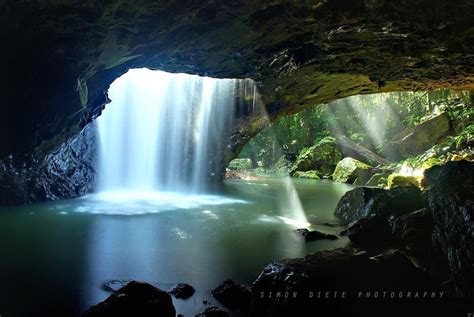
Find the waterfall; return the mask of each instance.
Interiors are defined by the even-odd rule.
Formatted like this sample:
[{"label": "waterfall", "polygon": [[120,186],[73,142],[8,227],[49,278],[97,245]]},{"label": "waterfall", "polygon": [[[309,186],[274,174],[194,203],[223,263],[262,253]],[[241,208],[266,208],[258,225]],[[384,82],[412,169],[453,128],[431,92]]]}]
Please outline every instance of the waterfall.
[{"label": "waterfall", "polygon": [[[256,90],[254,82],[250,80],[220,79],[184,74],[174,74],[146,69],[132,69],[112,83],[109,90],[109,97],[111,101],[97,119],[99,142],[98,192],[127,191],[153,192],[157,191],[190,192],[199,192],[205,189],[207,180],[224,153],[223,142],[241,108],[237,104],[248,95],[253,96]],[[237,97],[239,90],[245,95],[242,99]]]}]

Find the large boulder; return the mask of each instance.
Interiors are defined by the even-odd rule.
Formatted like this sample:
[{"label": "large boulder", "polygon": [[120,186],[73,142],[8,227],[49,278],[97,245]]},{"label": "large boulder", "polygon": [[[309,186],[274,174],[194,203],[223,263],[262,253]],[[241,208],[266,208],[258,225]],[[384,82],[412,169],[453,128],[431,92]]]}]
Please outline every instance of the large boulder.
[{"label": "large boulder", "polygon": [[338,162],[336,167],[332,175],[332,177],[335,182],[346,183],[353,183],[357,180],[362,183],[366,182],[370,179],[372,175],[376,173],[376,170],[370,166],[351,157],[347,157],[342,160]]},{"label": "large boulder", "polygon": [[237,308],[244,309],[248,308],[250,301],[250,291],[244,286],[236,284],[233,280],[230,279],[225,281],[212,290],[211,293],[213,296],[215,298],[224,305],[228,307],[233,309]]},{"label": "large boulder", "polygon": [[176,312],[172,302],[171,296],[166,292],[159,289],[149,284],[132,281],[125,286],[118,290],[112,295],[102,302],[91,307],[84,315],[84,317],[105,317],[128,316],[157,317],[155,316],[166,317],[175,317]]},{"label": "large boulder", "polygon": [[[396,249],[380,253],[373,253],[350,247],[328,251],[319,252],[300,258],[280,261],[267,266],[252,285],[253,311],[253,316],[296,316],[303,312],[307,312],[313,310],[322,316],[334,316],[353,315],[370,316],[380,314],[376,306],[371,306],[371,310],[367,311],[367,302],[360,299],[360,292],[366,296],[367,292],[373,295],[377,291],[377,296],[382,296],[382,290],[387,290],[386,295],[390,296],[390,292],[396,292],[398,297],[398,291],[419,289],[436,290],[425,273],[415,267],[409,259]],[[389,302],[384,302],[383,313],[389,307],[395,307],[393,301]],[[407,307],[399,307],[403,311]]]},{"label": "large boulder", "polygon": [[437,144],[443,140],[444,138],[452,133],[451,121],[448,113],[443,112],[427,120],[412,128],[405,131],[384,147],[383,152],[390,153],[394,157],[392,158],[398,160],[417,155]]},{"label": "large boulder", "polygon": [[174,295],[175,298],[182,299],[186,299],[190,297],[195,293],[195,289],[190,285],[185,283],[179,283],[173,287],[169,292],[170,294]]},{"label": "large boulder", "polygon": [[387,181],[387,187],[390,189],[401,186],[411,186],[422,187],[421,185],[423,180],[423,176],[402,175],[395,173],[393,173],[388,176]]},{"label": "large boulder", "polygon": [[449,162],[445,165],[433,167],[425,171],[426,182],[428,187],[426,194],[427,205],[433,217],[434,231],[433,238],[447,262],[458,293],[465,296],[474,296],[474,180],[474,162],[459,161],[457,162]]},{"label": "large boulder", "polygon": [[298,171],[293,174],[293,177],[299,178],[310,179],[320,179],[319,174],[319,172],[314,170],[309,170],[311,171],[304,171],[306,172],[300,171]]},{"label": "large boulder", "polygon": [[293,175],[297,171],[302,171],[317,170],[323,175],[330,175],[334,170],[338,161],[343,157],[336,145],[335,139],[331,137],[325,137],[314,145],[304,151],[298,156],[296,161],[290,170],[290,174]]},{"label": "large boulder", "polygon": [[421,191],[416,187],[398,187],[388,190],[380,188],[368,187],[359,187],[347,192],[339,201],[336,207],[335,214],[343,224],[349,224],[361,218],[371,215],[381,217],[392,223],[395,218],[401,215],[409,213],[423,208],[423,201]]},{"label": "large boulder", "polygon": [[387,172],[379,172],[381,173],[376,173],[373,175],[371,177],[365,184],[365,186],[380,187],[385,187],[387,184],[387,179],[390,174]]}]

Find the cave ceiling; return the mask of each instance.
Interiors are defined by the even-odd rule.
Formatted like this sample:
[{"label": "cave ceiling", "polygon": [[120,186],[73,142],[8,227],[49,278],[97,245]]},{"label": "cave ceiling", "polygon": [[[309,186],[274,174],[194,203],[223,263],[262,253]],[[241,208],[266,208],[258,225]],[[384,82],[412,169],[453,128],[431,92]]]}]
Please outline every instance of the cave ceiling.
[{"label": "cave ceiling", "polygon": [[0,111],[0,157],[37,151],[45,151],[79,130],[99,114],[107,100],[106,91],[111,82],[131,68],[146,67],[173,72],[183,72],[217,77],[252,78],[258,82],[264,101],[271,118],[297,112],[309,106],[360,93],[433,89],[443,87],[474,90],[474,2],[470,0],[445,1],[435,0],[386,1],[382,0],[250,1],[230,0],[201,1],[191,0],[174,1],[100,0],[54,0],[26,1],[3,1],[0,8],[2,50],[0,54],[3,73],[1,85],[3,104]]}]

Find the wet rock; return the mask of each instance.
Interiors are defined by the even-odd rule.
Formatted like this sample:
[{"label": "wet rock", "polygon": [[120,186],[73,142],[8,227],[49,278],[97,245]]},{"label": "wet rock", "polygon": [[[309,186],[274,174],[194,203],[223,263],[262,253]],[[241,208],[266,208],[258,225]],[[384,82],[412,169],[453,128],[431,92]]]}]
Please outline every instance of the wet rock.
[{"label": "wet rock", "polygon": [[389,173],[377,173],[373,175],[372,175],[370,179],[365,183],[365,186],[374,187],[385,187],[387,184],[387,178],[389,175]]},{"label": "wet rock", "polygon": [[212,307],[208,307],[203,309],[196,317],[229,317],[229,314],[225,311],[217,307],[213,306]]},{"label": "wet rock", "polygon": [[180,299],[186,299],[190,297],[195,293],[195,289],[190,285],[185,283],[179,283],[170,290],[169,293],[173,295],[177,298]]},{"label": "wet rock", "polygon": [[306,241],[312,241],[324,239],[334,240],[337,239],[337,236],[332,234],[327,234],[316,230],[310,231],[307,229],[304,228],[300,229],[296,229],[295,232],[300,235],[303,236]]},{"label": "wet rock", "polygon": [[338,162],[333,174],[332,177],[335,182],[346,183],[354,183],[357,179],[362,184],[369,180],[372,175],[376,172],[372,167],[368,165],[350,157],[347,157]]},{"label": "wet rock", "polygon": [[[295,316],[301,313],[313,310],[325,315],[338,315],[348,314],[357,308],[367,313],[366,304],[357,299],[358,292],[372,291],[379,289],[386,289],[389,284],[391,291],[397,291],[417,289],[437,289],[426,274],[414,266],[411,261],[400,252],[393,250],[381,253],[366,251],[351,247],[347,247],[333,250],[318,252],[301,258],[281,261],[273,263],[267,266],[252,285],[253,312],[254,316]],[[327,299],[323,296],[329,291],[331,297]],[[318,298],[318,291],[322,291],[322,297]],[[345,298],[341,299],[343,291]],[[371,306],[371,310],[376,308]]]},{"label": "wet rock", "polygon": [[318,173],[320,172],[313,170],[309,170],[311,171],[304,171],[306,172],[300,171],[296,171],[293,175],[293,177],[299,178],[310,179],[320,179],[319,175]]},{"label": "wet rock", "polygon": [[[337,163],[342,157],[342,155],[336,145],[334,137],[325,137],[314,145],[302,152],[297,158],[290,171],[290,175],[294,175],[297,171],[301,172],[316,171],[321,175],[331,175]],[[316,173],[312,173],[313,176]]]},{"label": "wet rock", "polygon": [[210,292],[215,298],[224,305],[228,307],[233,309],[238,308],[244,309],[248,307],[250,302],[250,291],[245,287],[241,285],[235,284],[233,280],[230,279],[225,281]]},{"label": "wet rock", "polygon": [[465,296],[474,296],[474,181],[474,163],[466,161],[449,162],[440,166],[435,166],[425,171],[428,189],[425,194],[428,208],[432,215],[434,228],[433,239],[437,243],[440,253],[448,264],[449,269],[458,293]]},{"label": "wet rock", "polygon": [[167,293],[149,284],[132,281],[102,302],[91,307],[84,315],[86,317],[93,317],[138,316],[149,317],[153,316],[174,317],[176,312],[172,302],[171,296]]},{"label": "wet rock", "polygon": [[433,229],[432,216],[428,209],[422,209],[408,214],[397,217],[394,222],[392,228],[393,239],[396,241],[411,253],[422,256],[429,254],[432,246],[432,241],[431,237]]},{"label": "wet rock", "polygon": [[112,280],[104,282],[101,287],[104,290],[110,292],[115,292],[117,291],[128,284],[132,280],[126,280],[118,279],[116,280]]},{"label": "wet rock", "polygon": [[357,220],[350,224],[347,229],[347,235],[351,241],[359,246],[367,248],[377,248],[387,246],[392,242],[390,228],[389,223],[383,217],[379,217],[374,215],[370,215]]},{"label": "wet rock", "polygon": [[27,158],[14,158],[7,164],[0,162],[0,205],[22,204],[55,200],[65,198],[73,198],[82,196],[92,191],[95,183],[95,162],[97,150],[95,128],[91,125],[87,125],[80,133],[66,141],[48,155],[41,159],[33,157]]},{"label": "wet rock", "polygon": [[395,218],[401,215],[409,213],[423,208],[423,202],[421,192],[417,187],[399,187],[388,190],[380,188],[368,187],[359,187],[348,192],[342,197],[338,203],[334,214],[340,219],[341,223],[346,225],[359,219],[371,215],[375,215],[387,220],[391,224]]}]

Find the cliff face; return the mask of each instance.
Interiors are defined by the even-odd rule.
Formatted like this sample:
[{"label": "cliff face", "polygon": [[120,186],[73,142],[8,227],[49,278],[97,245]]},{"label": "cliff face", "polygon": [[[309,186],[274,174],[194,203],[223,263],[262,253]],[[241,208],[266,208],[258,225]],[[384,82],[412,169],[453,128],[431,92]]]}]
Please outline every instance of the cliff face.
[{"label": "cliff face", "polygon": [[67,198],[73,198],[83,196],[94,189],[96,176],[95,163],[97,150],[97,142],[94,124],[89,124],[79,133],[62,144],[44,158],[33,156],[24,157],[22,163],[10,157],[0,162],[0,205],[23,204]]},{"label": "cliff face", "polygon": [[[328,0],[312,1],[245,1],[241,0],[209,1],[149,1],[43,0],[39,1],[6,1],[0,8],[2,50],[0,61],[4,73],[0,86],[4,104],[0,111],[0,157],[40,150],[47,153],[83,127],[101,112],[107,100],[106,91],[111,82],[130,68],[146,67],[173,72],[185,72],[218,77],[252,78],[258,81],[271,118],[298,111],[317,102],[325,102],[353,94],[400,90],[413,90],[439,87],[474,88],[473,44],[474,32],[472,21],[474,10],[472,0],[449,1]],[[246,132],[237,136],[244,139],[256,133],[266,122],[239,122],[237,129]],[[242,142],[234,142],[238,151]]]}]

